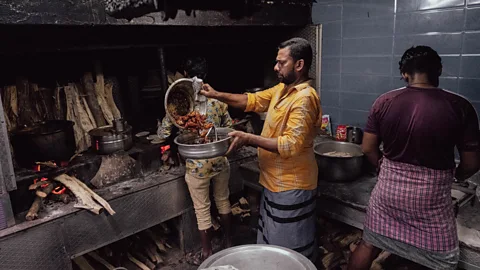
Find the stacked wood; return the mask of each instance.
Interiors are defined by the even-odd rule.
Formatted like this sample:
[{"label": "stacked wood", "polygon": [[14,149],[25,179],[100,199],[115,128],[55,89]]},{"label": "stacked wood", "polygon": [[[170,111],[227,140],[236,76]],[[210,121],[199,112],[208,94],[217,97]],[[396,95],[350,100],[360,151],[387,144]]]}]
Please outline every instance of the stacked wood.
[{"label": "stacked wood", "polygon": [[82,81],[82,86],[81,92],[85,97],[85,99],[92,113],[95,122],[98,127],[107,125],[102,112],[102,110],[97,100],[95,89],[95,84],[93,80],[93,76],[91,72],[85,72]]},{"label": "stacked wood", "polygon": [[67,107],[66,119],[75,122],[74,128],[74,132],[77,152],[82,152],[86,150],[90,147],[91,143],[91,139],[88,133],[91,129],[96,128],[96,123],[84,97],[80,95],[77,85],[73,83],[71,83],[64,87],[66,99],[66,109]]},{"label": "stacked wood", "polygon": [[54,118],[57,120],[65,120],[66,118],[67,105],[66,104],[66,96],[64,91],[64,87],[56,87],[54,91]]},{"label": "stacked wood", "polygon": [[100,63],[97,62],[95,65],[96,79],[96,81],[94,85],[96,97],[104,118],[110,126],[111,125],[112,125],[114,118],[114,117],[110,104],[107,103],[106,94],[106,90],[104,78],[102,70]]},{"label": "stacked wood", "polygon": [[38,113],[36,109],[36,102],[34,92],[34,87],[31,86],[26,78],[22,77],[18,77],[16,83],[17,97],[19,112],[18,126],[30,126],[35,123],[42,121],[42,119]]},{"label": "stacked wood", "polygon": [[7,129],[9,132],[17,128],[17,123],[19,116],[17,90],[16,86],[6,86],[3,91],[2,100],[5,118],[7,126]]},{"label": "stacked wood", "polygon": [[109,269],[109,270],[122,268],[133,269],[150,270],[162,268],[166,263],[166,257],[172,248],[166,241],[168,235],[164,234],[165,230],[158,225],[157,228],[149,229],[126,238],[102,248],[98,250],[93,251],[75,259],[75,264],[82,269],[91,269],[88,267],[93,267],[93,269]]}]

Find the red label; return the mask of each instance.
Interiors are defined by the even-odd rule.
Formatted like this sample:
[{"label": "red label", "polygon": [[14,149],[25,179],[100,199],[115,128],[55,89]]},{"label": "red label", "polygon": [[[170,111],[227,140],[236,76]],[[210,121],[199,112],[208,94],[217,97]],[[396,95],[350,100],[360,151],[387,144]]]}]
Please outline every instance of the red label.
[{"label": "red label", "polygon": [[337,127],[336,134],[336,140],[339,141],[346,141],[347,133],[347,126],[345,125],[340,125]]}]

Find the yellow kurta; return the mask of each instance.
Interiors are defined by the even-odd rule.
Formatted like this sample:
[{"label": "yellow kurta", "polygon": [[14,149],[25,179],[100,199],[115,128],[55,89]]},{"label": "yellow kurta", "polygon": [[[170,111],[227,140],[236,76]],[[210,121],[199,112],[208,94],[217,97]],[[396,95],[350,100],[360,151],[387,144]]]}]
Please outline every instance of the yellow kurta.
[{"label": "yellow kurta", "polygon": [[260,171],[260,184],[272,192],[279,192],[297,189],[306,190],[312,190],[317,187],[318,175],[318,169],[313,150],[313,141],[317,131],[321,124],[321,118],[322,112],[319,98],[314,88],[310,86],[310,82],[306,82],[289,89],[285,89],[285,85],[281,83],[269,89],[255,93],[248,93],[248,101],[246,111],[267,112],[267,115],[261,136],[269,138],[278,138],[278,154],[259,148],[258,153]]}]

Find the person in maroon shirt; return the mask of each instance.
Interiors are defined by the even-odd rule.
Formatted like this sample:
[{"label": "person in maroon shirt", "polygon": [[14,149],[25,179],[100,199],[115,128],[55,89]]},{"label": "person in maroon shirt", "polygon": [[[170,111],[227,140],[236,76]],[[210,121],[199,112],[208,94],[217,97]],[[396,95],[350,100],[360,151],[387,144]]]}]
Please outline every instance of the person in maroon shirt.
[{"label": "person in maroon shirt", "polygon": [[[438,88],[442,67],[441,58],[432,48],[425,46],[417,46],[406,50],[399,63],[401,75],[408,85],[380,96],[374,103],[369,114],[362,146],[363,151],[370,162],[379,168],[378,181],[372,193],[367,210],[362,241],[350,258],[348,269],[369,269],[372,262],[382,249],[433,269],[455,269],[459,258],[458,238],[454,213],[451,197],[451,186],[454,180],[462,181],[476,173],[479,169],[480,161],[478,156],[479,144],[479,127],[477,114],[471,103],[461,96]],[[457,168],[454,159],[456,146],[460,155],[460,163]],[[383,153],[378,149],[382,141],[384,149]]]}]

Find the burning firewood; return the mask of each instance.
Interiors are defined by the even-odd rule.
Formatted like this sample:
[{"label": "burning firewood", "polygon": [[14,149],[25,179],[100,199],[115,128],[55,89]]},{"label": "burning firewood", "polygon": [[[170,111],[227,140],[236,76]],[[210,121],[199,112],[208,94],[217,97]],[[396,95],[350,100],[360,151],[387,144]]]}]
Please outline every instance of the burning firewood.
[{"label": "burning firewood", "polygon": [[104,207],[110,215],[116,214],[107,201],[94,192],[89,188],[82,182],[75,177],[64,174],[54,177],[54,180],[58,181],[71,190],[73,194],[78,198],[78,202],[74,207],[86,209],[96,214],[100,214],[101,211]]},{"label": "burning firewood", "polygon": [[64,204],[68,204],[70,201],[70,197],[69,195],[64,193],[65,194],[51,194],[50,197],[53,200],[59,202],[63,202]]},{"label": "burning firewood", "polygon": [[51,183],[46,186],[46,187],[36,191],[36,195],[39,197],[43,199],[45,198],[52,192],[55,187],[53,183]]},{"label": "burning firewood", "polygon": [[[53,184],[49,184],[45,187],[40,190],[42,196],[39,196],[39,191],[36,192],[37,196],[36,196],[32,205],[27,213],[25,218],[27,221],[31,221],[37,218],[38,218],[38,213],[40,209],[43,205],[43,199],[48,196],[51,192],[53,190],[54,186]],[[38,181],[41,182],[46,182],[44,181]]]},{"label": "burning firewood", "polygon": [[48,180],[44,181],[37,181],[36,183],[32,184],[29,186],[29,190],[35,190],[41,187],[42,186],[49,184],[53,183],[52,182]]}]

